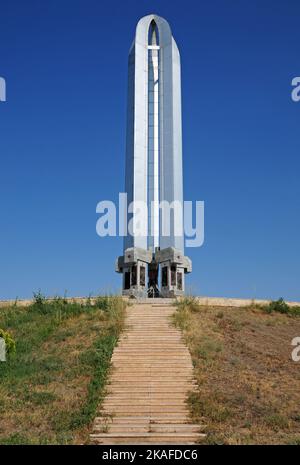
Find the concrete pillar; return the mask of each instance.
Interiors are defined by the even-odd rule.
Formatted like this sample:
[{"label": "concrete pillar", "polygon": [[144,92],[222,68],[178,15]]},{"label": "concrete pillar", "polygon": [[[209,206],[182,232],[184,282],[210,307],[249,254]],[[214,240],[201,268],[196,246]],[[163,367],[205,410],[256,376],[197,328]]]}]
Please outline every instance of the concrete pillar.
[{"label": "concrete pillar", "polygon": [[169,261],[161,263],[161,293],[163,297],[170,297],[179,296],[184,294],[184,268]]}]

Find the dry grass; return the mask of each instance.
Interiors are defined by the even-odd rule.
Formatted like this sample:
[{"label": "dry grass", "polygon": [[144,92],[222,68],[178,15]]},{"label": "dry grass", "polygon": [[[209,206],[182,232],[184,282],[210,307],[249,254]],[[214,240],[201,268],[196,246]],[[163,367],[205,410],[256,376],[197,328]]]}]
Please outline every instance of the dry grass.
[{"label": "dry grass", "polygon": [[291,358],[291,340],[296,336],[300,336],[300,318],[286,314],[274,313],[268,314],[265,309],[254,306],[247,308],[225,308],[198,306],[193,299],[185,299],[179,304],[174,316],[175,324],[181,327],[192,356],[199,387],[197,392],[191,394],[188,401],[193,419],[206,425],[207,443],[212,444],[300,444],[300,363],[293,362]]}]

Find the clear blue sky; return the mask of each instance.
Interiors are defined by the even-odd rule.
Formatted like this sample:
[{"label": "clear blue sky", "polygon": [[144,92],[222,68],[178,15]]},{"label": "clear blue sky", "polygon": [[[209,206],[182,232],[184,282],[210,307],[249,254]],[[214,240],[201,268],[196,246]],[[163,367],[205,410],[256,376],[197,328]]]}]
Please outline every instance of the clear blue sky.
[{"label": "clear blue sky", "polygon": [[116,199],[124,184],[127,71],[127,56],[138,18],[154,12],[168,19],[181,52],[182,70],[184,172],[185,199],[204,200],[206,205],[205,242],[204,247],[187,250],[193,261],[193,272],[186,281],[195,294],[217,296],[300,299],[300,104],[291,100],[291,79],[300,75],[300,4],[298,0],[245,0],[161,1],[129,0],[125,1],[73,0],[0,0],[0,75],[7,80],[7,103],[0,103],[0,200],[1,204],[0,247],[0,298],[30,297],[39,287],[48,295],[67,293],[72,296],[120,289],[121,279],[114,271],[114,262],[122,247],[121,239],[99,238],[95,231],[97,202],[104,199]]}]

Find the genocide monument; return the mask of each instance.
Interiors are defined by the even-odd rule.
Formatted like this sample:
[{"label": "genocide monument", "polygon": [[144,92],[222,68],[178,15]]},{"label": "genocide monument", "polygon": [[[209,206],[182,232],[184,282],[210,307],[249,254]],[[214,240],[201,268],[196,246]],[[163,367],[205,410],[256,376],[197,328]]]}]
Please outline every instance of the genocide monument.
[{"label": "genocide monument", "polygon": [[147,212],[142,220],[144,233],[140,234],[135,233],[125,236],[124,241],[123,255],[117,259],[116,271],[123,274],[123,294],[138,297],[171,297],[184,294],[184,274],[191,272],[191,260],[184,255],[182,149],[181,110],[181,78],[180,55],[169,25],[163,18],[153,14],[144,17],[138,22],[135,37],[129,53],[128,74],[128,90],[125,185],[128,205],[134,205],[127,219],[136,226],[139,220],[137,212],[141,204],[147,206]]}]

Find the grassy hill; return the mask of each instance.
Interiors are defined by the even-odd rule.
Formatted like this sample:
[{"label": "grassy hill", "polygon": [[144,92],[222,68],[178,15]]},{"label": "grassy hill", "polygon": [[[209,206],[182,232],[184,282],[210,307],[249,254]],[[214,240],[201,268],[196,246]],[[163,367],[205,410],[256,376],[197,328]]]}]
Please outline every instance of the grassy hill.
[{"label": "grassy hill", "polygon": [[199,391],[189,396],[189,403],[194,421],[206,424],[207,443],[218,444],[300,444],[300,362],[294,362],[291,357],[292,348],[291,343],[293,338],[300,335],[300,308],[290,308],[282,301],[263,306],[253,305],[247,308],[206,307],[198,305],[195,299],[183,299],[178,305],[174,318],[175,323],[181,327],[192,355],[196,375],[199,385]]},{"label": "grassy hill", "polygon": [[88,439],[89,426],[96,414],[97,409],[103,395],[111,355],[123,325],[124,311],[124,302],[118,297],[99,297],[93,306],[88,300],[85,304],[74,303],[58,298],[48,303],[39,293],[29,307],[12,306],[0,309],[0,328],[10,333],[16,341],[16,353],[9,356],[8,361],[0,363],[0,444],[49,444],[85,443]]},{"label": "grassy hill", "polygon": [[[80,302],[57,298],[48,302],[39,293],[29,306],[8,306],[0,309],[0,328],[11,335],[16,343],[16,352],[10,355],[7,362],[0,364],[0,444],[78,444],[87,443],[92,421],[101,405],[112,353],[124,324],[125,303],[120,297],[104,297]],[[199,389],[190,395],[188,400],[193,421],[206,424],[207,444],[300,444],[300,363],[293,362],[291,340],[300,335],[300,307],[289,307],[282,301],[260,306],[253,304],[248,307],[223,307],[200,305],[193,297],[179,300],[174,310],[174,323],[181,328],[192,356]]]}]

